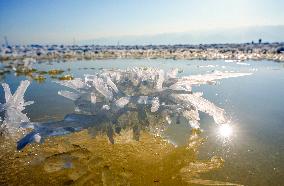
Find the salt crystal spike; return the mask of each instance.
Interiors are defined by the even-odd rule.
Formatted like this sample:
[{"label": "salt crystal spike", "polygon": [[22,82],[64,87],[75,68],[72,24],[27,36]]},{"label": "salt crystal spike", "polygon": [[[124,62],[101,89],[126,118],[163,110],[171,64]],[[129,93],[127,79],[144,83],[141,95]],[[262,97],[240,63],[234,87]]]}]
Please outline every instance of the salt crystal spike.
[{"label": "salt crystal spike", "polygon": [[129,103],[130,98],[128,97],[121,97],[120,99],[116,100],[115,104],[117,105],[115,106],[119,106],[117,107],[122,108]]}]

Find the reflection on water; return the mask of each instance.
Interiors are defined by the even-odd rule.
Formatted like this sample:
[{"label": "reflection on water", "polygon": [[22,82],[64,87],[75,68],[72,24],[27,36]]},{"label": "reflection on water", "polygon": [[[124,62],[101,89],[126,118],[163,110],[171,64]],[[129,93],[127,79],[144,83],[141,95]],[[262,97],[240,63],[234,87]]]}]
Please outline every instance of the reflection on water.
[{"label": "reflection on water", "polygon": [[233,133],[233,129],[231,125],[229,124],[225,124],[218,126],[218,135],[223,138],[227,139],[230,138]]},{"label": "reflection on water", "polygon": [[91,137],[87,131],[72,134],[68,136],[54,138],[39,146],[34,145],[28,147],[22,152],[13,152],[13,144],[2,144],[0,145],[9,151],[1,155],[1,182],[5,184],[17,185],[22,184],[54,185],[61,184],[90,185],[98,184],[101,185],[151,185],[155,184],[168,185],[189,185],[192,183],[202,184],[207,183],[224,184],[222,182],[200,179],[199,175],[222,167],[224,162],[221,157],[215,156],[208,160],[198,160],[197,157],[198,148],[204,140],[195,133],[188,140],[188,144],[184,146],[175,147],[160,138],[143,132],[140,137],[139,141],[132,140],[132,131],[128,130],[123,130],[120,135],[115,137],[116,144],[111,144],[105,136],[100,135],[95,138]]},{"label": "reflection on water", "polygon": [[[1,137],[0,158],[0,183],[4,185],[34,184],[39,185],[71,184],[78,185],[111,185],[115,183],[122,185],[155,185],[228,185],[235,183],[246,185],[283,185],[284,158],[283,153],[283,111],[284,79],[284,71],[281,64],[269,62],[245,62],[251,65],[242,65],[220,61],[215,61],[131,60],[103,60],[99,61],[79,61],[67,62],[35,63],[32,67],[47,79],[40,85],[33,81],[25,96],[26,100],[34,100],[35,104],[26,110],[27,115],[34,121],[44,122],[49,121],[53,122],[62,121],[67,114],[74,112],[74,102],[62,98],[56,93],[63,88],[52,81],[56,78],[69,75],[82,78],[84,74],[93,74],[104,68],[117,68],[124,69],[135,66],[148,66],[161,68],[167,70],[176,67],[183,70],[183,75],[204,74],[212,73],[212,70],[242,72],[253,71],[254,75],[241,78],[224,80],[213,86],[204,85],[194,88],[194,92],[199,91],[204,92],[204,97],[225,110],[230,117],[231,123],[219,126],[213,125],[214,121],[206,115],[200,114],[202,133],[189,129],[181,118],[180,124],[172,125],[165,131],[168,140],[151,135],[143,130],[140,134],[139,141],[133,139],[133,130],[129,128],[122,129],[120,133],[113,136],[115,143],[111,144],[109,138],[96,130],[89,129],[59,137],[50,137],[42,144],[33,144],[26,147],[23,151],[17,152],[15,142]],[[14,76],[14,71],[5,72],[1,70],[2,82],[7,82],[11,87],[13,93],[18,86],[20,81],[29,78],[24,76]],[[51,70],[63,70],[61,75],[51,75],[44,73]],[[4,93],[0,88],[0,103],[4,102]],[[200,67],[201,61],[204,67]]]},{"label": "reflection on water", "polygon": [[[62,75],[64,72],[64,70],[56,69],[51,69],[47,71],[43,70],[39,70],[35,68],[33,68],[33,66],[36,62],[35,60],[28,58],[26,58],[26,59],[22,61],[18,61],[6,62],[2,64],[1,63],[0,75],[0,79],[5,77],[5,75],[12,73],[16,76],[23,76],[27,78],[28,79],[33,80],[38,83],[44,83],[47,77],[48,78],[49,77],[53,79],[62,80],[72,80],[73,78],[74,77],[69,74]],[[71,69],[67,69],[68,72]]]}]

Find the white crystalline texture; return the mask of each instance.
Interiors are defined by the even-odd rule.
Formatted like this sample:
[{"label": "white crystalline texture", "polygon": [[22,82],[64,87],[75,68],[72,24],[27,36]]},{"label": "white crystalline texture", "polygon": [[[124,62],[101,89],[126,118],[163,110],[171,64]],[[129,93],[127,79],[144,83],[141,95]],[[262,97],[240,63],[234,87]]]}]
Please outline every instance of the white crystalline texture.
[{"label": "white crystalline texture", "polygon": [[170,78],[176,78],[177,75],[179,70],[177,69],[179,68],[175,68],[173,69],[168,72],[167,73],[167,77]]},{"label": "white crystalline texture", "polygon": [[206,113],[213,117],[214,121],[218,124],[226,123],[227,120],[226,119],[224,110],[214,105],[214,104],[207,100],[203,98],[198,95],[192,94],[173,94],[172,96],[179,102],[183,103],[181,104],[185,104],[188,106],[192,105],[193,106],[198,110],[202,112]]},{"label": "white crystalline texture", "polygon": [[39,134],[35,134],[34,137],[35,142],[40,143],[41,140],[41,136]]},{"label": "white crystalline texture", "polygon": [[160,105],[159,102],[159,98],[155,97],[154,97],[152,101],[151,112],[155,112],[158,111]]},{"label": "white crystalline texture", "polygon": [[101,109],[104,110],[110,110],[110,106],[108,105],[103,105]]},{"label": "white crystalline texture", "polygon": [[108,76],[107,79],[107,85],[109,85],[117,94],[118,92],[118,88],[117,87]]},{"label": "white crystalline texture", "polygon": [[[198,129],[200,125],[199,111],[206,113],[213,117],[214,121],[218,124],[226,123],[225,111],[209,101],[203,98],[201,92],[192,93],[192,86],[204,84],[210,84],[221,79],[251,75],[251,73],[220,72],[216,71],[210,74],[196,75],[181,77],[177,77],[178,69],[174,69],[168,72],[160,69],[144,67],[136,67],[131,69],[121,70],[103,70],[93,75],[85,75],[84,79],[77,78],[73,80],[60,82],[59,83],[72,89],[76,90],[76,93],[65,91],[60,91],[59,94],[70,99],[75,101],[77,111],[84,113],[92,114],[91,108],[95,110],[101,110],[104,112],[111,112],[114,116],[119,109],[125,108],[126,112],[133,112],[128,110],[136,110],[139,112],[142,107],[147,113],[149,106],[151,112],[160,114],[170,125],[171,121],[171,117],[182,118],[186,119],[189,125],[193,128]],[[153,131],[164,131],[165,126],[158,125],[153,127]],[[91,107],[87,103],[95,105]],[[162,103],[160,106],[160,100]]]},{"label": "white crystalline texture", "polygon": [[24,65],[24,67],[28,69],[31,69],[34,62],[36,62],[36,60],[32,58],[25,58],[23,59]]},{"label": "white crystalline texture", "polygon": [[116,100],[116,102],[115,103],[117,107],[122,108],[129,103],[130,98],[128,97],[121,97],[120,99]]},{"label": "white crystalline texture", "polygon": [[157,74],[158,76],[158,71],[157,69],[149,68],[138,68],[136,67],[131,70],[128,71],[132,73],[132,75],[136,76],[137,79],[142,81],[147,80],[154,80],[156,76]]},{"label": "white crystalline texture", "polygon": [[196,129],[200,127],[199,120],[200,120],[198,111],[197,110],[193,110],[194,109],[190,110],[186,110],[183,112],[183,116],[187,119],[192,128],[195,128]]},{"label": "white crystalline texture", "polygon": [[104,70],[102,74],[103,76],[107,76],[111,78],[111,79],[115,81],[119,81],[121,78],[123,71],[121,70]]},{"label": "white crystalline texture", "polygon": [[170,123],[171,125],[172,121],[171,118],[168,116],[165,117],[165,118],[169,125]]},{"label": "white crystalline texture", "polygon": [[[91,87],[93,87],[108,100],[112,100],[113,98],[113,93],[109,87],[107,82],[104,81],[103,78],[98,77],[94,75],[85,75],[85,82]],[[109,82],[111,85],[110,81]]]},{"label": "white crystalline texture", "polygon": [[[186,120],[192,129],[198,129],[200,125],[199,111],[206,113],[214,118],[215,123],[220,124],[226,123],[225,111],[204,98],[201,92],[192,93],[192,85],[209,84],[221,79],[251,75],[250,73],[216,72],[210,74],[189,76],[185,77],[177,77],[178,69],[174,69],[169,72],[154,68],[141,67],[124,70],[103,70],[93,75],[85,75],[85,79],[77,78],[66,81],[59,81],[58,83],[69,88],[73,89],[73,92],[67,91],[59,91],[58,94],[74,101],[75,105],[75,110],[81,114],[75,114],[64,119],[58,123],[68,127],[53,125],[51,126],[42,124],[34,125],[32,138],[28,142],[32,141],[39,142],[43,139],[49,136],[62,135],[92,127],[95,125],[103,132],[107,132],[110,140],[113,144],[114,140],[112,137],[114,126],[116,131],[123,129],[131,128],[133,132],[133,138],[139,139],[139,130],[147,130],[154,135],[168,138],[165,132],[170,124],[172,123],[171,119],[176,119],[176,124]],[[3,125],[0,121],[1,127],[7,128],[9,133],[13,134],[26,124],[30,124],[29,119],[22,111],[33,102],[24,102],[23,96],[30,83],[29,81],[22,81],[16,92],[12,95],[9,86],[4,83],[2,85],[4,89],[6,103],[0,106],[0,112],[5,111],[5,115]],[[200,142],[192,137],[189,147],[196,145]],[[189,170],[195,166],[189,166]],[[99,116],[101,118],[96,120]]]},{"label": "white crystalline texture", "polygon": [[79,112],[77,113],[81,112],[81,109],[77,106],[74,108],[75,112]]},{"label": "white crystalline texture", "polygon": [[192,89],[191,85],[186,81],[179,81],[169,87],[169,89],[174,90],[178,90],[191,91]]},{"label": "white crystalline texture", "polygon": [[245,76],[253,74],[251,73],[239,73],[225,72],[221,72],[217,71],[215,72],[210,74],[198,75],[186,76],[179,79],[178,80],[177,82],[169,87],[169,89],[176,90],[180,90],[191,91],[191,86],[194,85],[199,85],[204,84],[213,83],[217,80],[229,78]]},{"label": "white crystalline texture", "polygon": [[98,79],[95,79],[93,83],[94,83],[96,90],[102,94],[106,99],[111,100],[113,99],[113,94],[111,90],[106,85],[101,78],[96,78]]},{"label": "white crystalline texture", "polygon": [[80,96],[78,93],[74,93],[69,91],[58,91],[58,94],[64,97],[74,101],[78,99]]},{"label": "white crystalline texture", "polygon": [[203,92],[196,92],[192,94],[196,96],[198,97],[202,97],[203,96]]},{"label": "white crystalline texture", "polygon": [[156,85],[157,90],[162,90],[163,86],[163,82],[165,81],[164,72],[163,70],[160,70],[158,75],[158,79]]},{"label": "white crystalline texture", "polygon": [[30,84],[31,83],[27,80],[23,81],[21,81],[20,85],[14,94],[12,95],[8,84],[4,83],[2,85],[4,90],[5,96],[5,104],[1,105],[1,111],[5,111],[5,115],[3,125],[8,129],[9,133],[13,133],[17,131],[19,127],[22,122],[29,122],[29,118],[23,113],[22,112],[25,108],[25,106],[29,105],[34,103],[32,101],[26,102],[24,100],[24,94],[27,88]]},{"label": "white crystalline texture", "polygon": [[199,75],[195,75],[183,77],[178,80],[178,83],[187,83],[190,85],[197,85],[211,83],[217,80],[229,78],[245,76],[253,74],[251,73],[238,73],[226,72],[222,72],[216,71],[216,72],[209,74]]},{"label": "white crystalline texture", "polygon": [[91,103],[95,104],[96,102],[96,97],[95,93],[92,92],[90,96],[91,102]]},{"label": "white crystalline texture", "polygon": [[85,85],[85,84],[82,80],[81,78],[76,78],[72,80],[62,81],[57,81],[57,83],[67,87],[75,90],[83,88]]}]

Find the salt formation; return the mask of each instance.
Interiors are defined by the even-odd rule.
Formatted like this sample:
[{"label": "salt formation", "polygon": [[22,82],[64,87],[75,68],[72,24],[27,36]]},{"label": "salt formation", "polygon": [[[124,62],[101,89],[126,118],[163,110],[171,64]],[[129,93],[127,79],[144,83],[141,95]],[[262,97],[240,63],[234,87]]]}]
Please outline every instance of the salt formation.
[{"label": "salt formation", "polygon": [[33,132],[28,135],[18,142],[18,149],[22,148],[27,144],[38,139],[41,141],[48,136],[62,135],[77,131],[84,129],[88,129],[93,136],[99,133],[106,133],[111,143],[114,143],[114,135],[119,134],[121,130],[128,129],[133,129],[133,139],[139,140],[139,135],[141,130],[145,130],[155,135],[165,137],[164,132],[170,124],[176,123],[180,123],[182,118],[187,121],[188,125],[194,129],[199,129],[199,111],[207,114],[213,117],[214,121],[218,124],[223,124],[228,122],[225,115],[225,111],[202,97],[202,93],[192,93],[192,86],[204,84],[210,84],[220,79],[250,75],[250,73],[214,72],[210,74],[177,77],[178,70],[176,69],[166,72],[164,70],[152,68],[134,68],[123,70],[103,70],[93,75],[87,75],[83,78],[76,78],[72,80],[56,82],[71,89],[74,91],[59,91],[58,94],[75,102],[75,110],[79,114],[69,114],[61,121],[49,123],[35,124]]},{"label": "salt formation", "polygon": [[20,85],[14,94],[11,93],[9,85],[5,83],[2,84],[5,94],[5,104],[0,104],[0,112],[6,111],[5,112],[4,120],[1,126],[2,129],[7,129],[8,133],[12,135],[19,131],[21,123],[28,122],[29,122],[29,119],[26,114],[22,113],[26,106],[33,104],[33,101],[24,102],[24,96],[25,92],[30,84],[31,83],[27,80],[23,81],[21,81]]},{"label": "salt formation", "polygon": [[[58,83],[74,89],[75,93],[68,92],[64,94],[60,90],[59,94],[69,99],[74,100],[78,111],[90,114],[95,114],[99,112],[108,105],[110,114],[116,115],[124,108],[123,112],[130,111],[138,111],[138,114],[145,113],[144,120],[147,120],[147,115],[151,112],[167,118],[177,118],[184,117],[192,128],[199,128],[199,116],[198,111],[204,112],[213,117],[214,121],[218,124],[227,123],[224,110],[216,106],[212,103],[202,97],[202,93],[191,93],[191,87],[195,85],[215,83],[214,82],[221,79],[248,75],[252,74],[250,73],[215,72],[210,74],[180,77],[176,77],[179,69],[174,69],[168,72],[159,69],[149,68],[136,68],[124,70],[103,70],[95,75],[85,75],[85,79],[76,79],[64,82],[60,81]],[[93,101],[95,96],[96,101]],[[93,106],[93,109],[89,109]],[[156,126],[152,128],[158,128]]]},{"label": "salt formation", "polygon": [[249,75],[253,74],[251,73],[244,73],[226,72],[214,71],[214,72],[210,74],[200,75],[195,75],[183,77],[178,81],[179,83],[193,85],[207,84],[211,84],[216,82],[216,80],[226,79],[227,78],[237,77]]},{"label": "salt formation", "polygon": [[27,72],[26,73],[30,71],[31,69],[32,71],[32,68],[33,64],[37,61],[33,58],[25,58],[22,60],[16,61],[12,61],[14,62],[9,65],[11,65],[13,70],[19,73],[23,73]]},{"label": "salt formation", "polygon": [[273,43],[261,43],[253,44],[249,43],[239,44],[208,44],[200,46],[201,45],[125,45],[116,45],[110,46],[100,45],[102,46],[94,45],[85,45],[81,46],[77,45],[27,45],[23,46],[19,45],[9,46],[0,46],[0,61],[13,60],[21,60],[24,58],[33,58],[38,60],[45,59],[55,60],[58,59],[84,59],[89,60],[94,59],[117,58],[139,58],[150,59],[154,58],[179,59],[199,59],[210,60],[221,59],[227,62],[239,62],[247,60],[265,60],[284,61],[284,46],[283,42],[275,42]]},{"label": "salt formation", "polygon": [[23,61],[24,68],[28,69],[32,69],[32,65],[37,61],[33,58],[24,58]]}]

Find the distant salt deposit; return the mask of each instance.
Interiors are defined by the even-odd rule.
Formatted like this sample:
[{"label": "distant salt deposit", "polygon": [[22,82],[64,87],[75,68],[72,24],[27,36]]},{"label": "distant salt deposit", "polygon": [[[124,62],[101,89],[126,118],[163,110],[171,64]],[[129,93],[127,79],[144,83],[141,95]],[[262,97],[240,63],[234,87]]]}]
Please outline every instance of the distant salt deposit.
[{"label": "distant salt deposit", "polygon": [[284,61],[284,43],[274,43],[252,44],[249,43],[245,44],[229,44],[185,45],[151,45],[143,46],[145,45],[137,46],[110,46],[88,45],[83,46],[71,45],[66,46],[64,45],[38,45],[12,46],[0,47],[0,60],[11,60],[28,58],[31,59],[45,59],[49,60],[56,59],[92,59],[115,58],[148,58],[146,59],[156,58],[191,59],[223,59],[227,62],[240,62],[244,60],[259,60],[264,59],[278,61]]}]

